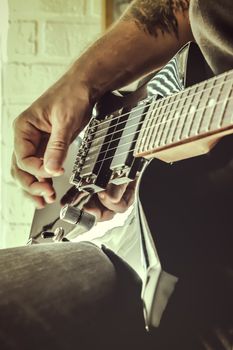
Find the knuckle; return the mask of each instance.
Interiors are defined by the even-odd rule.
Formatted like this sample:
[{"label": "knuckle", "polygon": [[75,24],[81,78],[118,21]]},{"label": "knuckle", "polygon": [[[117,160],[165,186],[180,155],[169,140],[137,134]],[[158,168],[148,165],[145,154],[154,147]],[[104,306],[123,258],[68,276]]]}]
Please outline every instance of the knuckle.
[{"label": "knuckle", "polygon": [[17,117],[13,120],[12,125],[13,130],[16,130],[17,129],[20,122],[20,116]]},{"label": "knuckle", "polygon": [[14,178],[15,178],[15,169],[12,164],[10,171],[11,177]]},{"label": "knuckle", "polygon": [[18,169],[25,171],[26,169],[26,165],[25,167],[24,160],[22,159],[17,159],[17,163]]},{"label": "knuckle", "polygon": [[52,140],[48,146],[49,149],[58,150],[65,150],[67,148],[68,144],[66,141],[60,140],[54,140],[53,142]]},{"label": "knuckle", "polygon": [[24,120],[25,120],[27,112],[25,111],[23,112],[14,119],[12,123],[12,127],[15,129],[19,128]]}]

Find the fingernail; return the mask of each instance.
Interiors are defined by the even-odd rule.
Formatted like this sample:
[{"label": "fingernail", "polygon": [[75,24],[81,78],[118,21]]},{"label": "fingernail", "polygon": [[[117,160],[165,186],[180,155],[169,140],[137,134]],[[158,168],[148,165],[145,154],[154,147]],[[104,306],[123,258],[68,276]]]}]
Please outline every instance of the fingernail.
[{"label": "fingernail", "polygon": [[105,198],[105,194],[102,192],[98,194],[101,199],[104,199]]},{"label": "fingernail", "polygon": [[45,201],[49,204],[53,203],[55,201],[55,197],[45,197]]},{"label": "fingernail", "polygon": [[60,176],[64,171],[64,169],[62,169],[60,164],[57,160],[53,159],[50,159],[46,162],[45,166],[45,170],[49,173],[55,176]]}]

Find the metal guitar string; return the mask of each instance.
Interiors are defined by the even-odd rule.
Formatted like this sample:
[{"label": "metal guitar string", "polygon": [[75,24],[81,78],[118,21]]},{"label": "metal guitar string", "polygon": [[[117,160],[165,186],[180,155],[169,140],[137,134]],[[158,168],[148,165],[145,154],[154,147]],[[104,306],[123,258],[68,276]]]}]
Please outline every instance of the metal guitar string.
[{"label": "metal guitar string", "polygon": [[[155,103],[158,102],[158,104],[163,101],[165,101],[169,99],[170,98],[174,97],[174,98],[180,95],[181,97],[178,101],[181,101],[186,98],[187,98],[187,96],[183,96],[184,93],[188,91],[189,92],[193,90],[195,90],[202,85],[205,86],[209,80],[194,85],[188,88],[175,93],[155,101]],[[222,85],[227,81],[227,82],[233,79],[225,80],[219,84],[214,84],[215,81],[219,79],[221,75],[209,79],[213,82],[212,86],[209,87],[199,92],[195,92],[191,95],[188,96],[194,96],[197,94]],[[124,113],[119,117],[127,116],[131,114],[132,109],[130,112]],[[135,110],[136,112],[145,107],[145,105],[144,105],[137,108],[137,110],[135,106],[134,112]],[[103,125],[109,122],[109,119],[101,121],[101,125]],[[170,103],[167,104],[168,107],[170,105],[177,101],[177,100],[175,100]],[[142,103],[148,100],[150,99],[145,99],[141,101],[138,101]],[[115,120],[119,115],[112,118],[110,121]],[[101,131],[108,129],[108,126],[107,128],[99,130],[96,134]],[[153,100],[155,96],[151,96],[150,100]],[[151,107],[151,104],[148,104],[147,107]],[[222,73],[226,75],[225,78],[228,77],[226,73]],[[94,134],[96,133],[90,133],[90,136]],[[231,73],[231,71],[227,72],[227,73]],[[135,118],[134,116],[132,119]],[[125,121],[121,122],[122,123]]]},{"label": "metal guitar string", "polygon": [[[130,151],[128,152],[123,152],[113,156],[115,158],[121,155],[122,155],[132,152]],[[119,146],[122,147],[131,144],[132,142],[136,142],[137,140],[129,142],[128,142],[121,145]],[[105,158],[96,162],[96,164],[104,161],[108,159],[114,158],[113,157],[108,157],[106,158]],[[103,153],[107,153],[107,151],[113,150],[118,148],[119,147],[114,147],[112,148],[111,148],[106,151],[100,152],[100,154]],[[147,127],[140,130],[135,133],[132,133],[135,135],[143,130],[150,129]],[[233,97],[226,99],[226,101],[229,101],[233,99]],[[164,122],[156,125],[165,124],[168,122],[169,121],[167,121]],[[178,118],[173,118],[169,120],[170,121],[177,119],[180,119]],[[221,102],[220,100],[219,102],[215,104],[215,106]],[[91,157],[87,159],[89,160],[93,159]],[[198,110],[204,109],[204,108],[205,107],[201,108]],[[84,165],[83,170],[85,167]],[[190,118],[192,116],[191,114]],[[135,149],[131,150],[134,151],[134,150]],[[129,136],[128,134],[127,136]]]},{"label": "metal guitar string", "polygon": [[[143,104],[143,101],[152,101],[152,103],[144,104],[144,105],[134,109],[134,108],[129,112],[113,117],[110,119],[105,120],[101,121],[99,125],[97,126],[102,125],[101,126],[112,121],[113,121],[118,118],[122,118],[126,116],[129,116],[132,112],[137,112],[145,108],[145,107],[150,108],[154,102],[155,104],[154,108],[155,107],[156,109],[173,105],[174,103],[178,103],[183,100],[187,98],[187,96],[183,96],[183,92],[187,90],[185,90],[178,93],[155,100],[155,95],[150,98],[141,101]],[[106,126],[108,127],[98,130],[95,134],[95,132],[89,134],[89,136],[95,135],[96,136],[102,132],[106,130],[108,130],[109,126]],[[176,100],[172,101],[166,104],[165,104],[169,99],[170,98],[177,96],[177,95],[181,95],[183,97],[178,100]],[[139,117],[139,115],[136,115],[129,120],[131,120],[135,119]],[[119,121],[118,125],[122,124],[126,121],[124,120],[120,122]],[[98,141],[98,138],[102,138],[104,136],[96,137]],[[190,96],[194,96],[198,93],[194,94],[192,95],[188,95]],[[140,115],[141,116],[145,115],[147,112]],[[119,130],[119,131],[124,130],[124,128]],[[161,107],[160,104],[164,104]],[[206,92],[209,88],[205,90]],[[88,143],[92,141],[88,141],[87,143]],[[188,89],[190,92],[191,90]],[[197,86],[194,87],[197,88]]]},{"label": "metal guitar string", "polygon": [[[176,93],[165,97],[155,101],[155,105],[157,101],[158,105],[154,107],[160,108],[169,106],[175,103],[178,103],[183,100],[189,97],[194,97],[198,94],[200,93],[202,94],[207,91],[217,87],[222,86],[228,82],[230,82],[233,78],[224,81],[218,84],[214,84],[215,81],[221,77],[221,75],[218,76],[213,78],[212,77],[213,85],[209,87],[202,91],[195,92],[192,94],[188,94],[187,96],[183,96],[185,92],[191,92],[192,90],[196,90],[202,83],[203,85],[203,89],[209,80],[207,80],[201,83],[194,85],[193,86],[189,88]],[[129,112],[114,117],[110,120],[104,120],[99,124],[103,125],[120,117],[121,118],[125,117],[130,115],[132,111],[136,112],[144,108],[146,105],[144,105],[137,108],[133,109]],[[159,103],[165,102],[169,100],[169,99],[180,95],[182,97],[178,99],[180,100],[175,100],[163,106],[159,106]],[[108,125],[108,127],[89,134],[89,136],[95,135],[96,136],[97,134],[106,130],[110,127]],[[153,104],[153,102],[149,104],[146,106],[149,107]],[[130,119],[132,120],[138,117],[138,115]],[[153,95],[150,100],[154,100],[154,96]],[[121,121],[118,125],[125,122],[126,121]],[[225,74],[225,78],[227,77],[227,73],[222,73]],[[229,71],[228,74],[232,73],[233,71]],[[147,100],[143,100],[140,102],[142,102]],[[185,106],[181,106],[182,109]],[[104,136],[100,136],[101,139]],[[88,141],[87,144],[90,142],[92,141]],[[124,129],[119,130],[120,131]]]},{"label": "metal guitar string", "polygon": [[[115,141],[126,138],[127,137],[132,135],[136,135],[139,132],[143,130],[150,129],[148,128],[154,127],[165,124],[174,120],[180,119],[180,118],[189,114],[189,113],[187,110],[185,113],[179,115],[179,116],[172,118],[164,120],[166,121],[161,121],[157,123],[156,122],[159,118],[159,115],[157,118],[153,117],[155,118],[152,117],[152,122],[150,125],[143,128],[135,132],[131,133],[128,134],[122,137],[116,138],[113,140]],[[211,107],[213,106],[205,106],[201,108],[196,108],[195,112],[200,111]],[[174,110],[170,110],[172,111],[167,112],[162,115],[162,119],[166,116],[174,112]],[[132,125],[123,129],[124,131],[131,128],[136,125]],[[146,121],[144,120],[138,123],[136,124],[138,125],[142,124]],[[105,142],[101,145],[105,145],[111,142],[112,141],[108,141],[106,142]],[[93,150],[97,149],[99,145],[97,145],[92,148],[92,150]],[[216,103],[215,102],[215,106],[219,103],[220,103],[224,100],[221,100]],[[106,137],[106,135],[103,136],[98,139],[100,139]],[[145,115],[149,112],[147,112],[141,115]],[[105,152],[106,151],[101,151],[100,154]],[[153,118],[154,120],[155,122],[156,123],[153,123]],[[181,109],[185,107],[183,105]],[[115,133],[113,133],[108,134],[111,135]],[[177,108],[176,112],[176,114],[178,110]],[[125,144],[121,145],[122,146]]]},{"label": "metal guitar string", "polygon": [[[136,132],[126,135],[123,137],[119,137],[118,139],[114,139],[114,141],[115,141],[126,138],[126,137],[140,133],[140,132],[151,128],[151,126],[147,127],[141,129]],[[159,123],[153,125],[153,127],[160,125],[165,124],[174,120],[179,119],[182,117],[182,114],[178,116],[179,117],[169,119],[163,122]],[[132,143],[132,141],[131,142],[123,143],[122,145],[108,149],[108,150],[100,152],[99,155],[108,151],[116,149],[119,147],[122,147]],[[222,103],[223,100],[224,100],[227,102],[233,99],[233,97],[232,97],[218,101],[219,102],[215,103],[214,107],[216,107],[216,105]],[[210,108],[214,106],[205,106],[201,108],[197,108],[195,112]],[[126,154],[129,152],[123,152],[113,157],[116,157],[117,157],[124,154]],[[96,164],[105,160],[112,158],[112,157],[109,157],[102,160],[97,161]],[[108,141],[102,144],[105,145],[111,142],[112,141]],[[188,113],[184,113],[183,116],[186,115],[190,114]],[[92,158],[93,157],[89,157],[88,160],[91,160]],[[193,117],[193,115],[192,115],[187,118]],[[138,140],[134,140],[133,142],[135,142]],[[85,167],[86,166],[82,167],[85,168]]]}]

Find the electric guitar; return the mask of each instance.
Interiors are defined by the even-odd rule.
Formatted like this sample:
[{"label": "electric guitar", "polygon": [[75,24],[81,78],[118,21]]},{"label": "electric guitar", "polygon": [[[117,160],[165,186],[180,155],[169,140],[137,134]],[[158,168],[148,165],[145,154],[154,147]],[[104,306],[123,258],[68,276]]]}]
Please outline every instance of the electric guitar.
[{"label": "electric guitar", "polygon": [[[162,69],[134,92],[124,96],[112,93],[107,94],[96,106],[96,112],[86,129],[84,137],[77,151],[73,149],[71,158],[73,167],[70,184],[66,177],[61,186],[61,179],[57,186],[61,194],[72,186],[79,191],[84,191],[87,195],[84,201],[106,188],[109,183],[120,184],[132,181],[139,175],[137,197],[140,207],[137,211],[146,275],[143,290],[146,317],[149,324],[157,325],[159,321],[153,318],[153,309],[156,303],[154,295],[151,290],[155,291],[160,277],[161,268],[169,274],[180,277],[195,264],[198,259],[202,262],[206,259],[214,262],[215,254],[224,254],[226,247],[224,239],[232,231],[229,218],[232,210],[233,187],[232,142],[233,124],[233,69],[218,76],[213,76],[196,44],[189,43]],[[57,240],[66,240],[74,237],[74,227],[80,225],[82,231],[92,228],[95,218],[82,210],[82,206],[67,206],[61,210],[62,221],[58,217],[59,203],[47,209],[36,211],[30,234],[31,242],[42,242],[43,236],[48,238],[54,236],[54,228],[58,228],[55,235]],[[219,232],[224,231],[222,242],[218,244]],[[218,247],[218,251],[208,249],[214,241],[213,247]],[[153,256],[159,257],[159,262]],[[42,231],[48,232],[46,236]]]}]

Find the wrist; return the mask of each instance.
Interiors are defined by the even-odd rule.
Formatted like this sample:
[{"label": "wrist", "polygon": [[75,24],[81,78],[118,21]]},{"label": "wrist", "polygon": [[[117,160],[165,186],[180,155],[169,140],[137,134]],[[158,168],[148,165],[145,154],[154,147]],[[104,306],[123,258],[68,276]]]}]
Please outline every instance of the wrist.
[{"label": "wrist", "polygon": [[95,70],[95,74],[91,72],[92,68],[88,61],[81,57],[76,61],[75,61],[70,70],[66,73],[68,77],[68,81],[69,81],[72,88],[72,93],[77,94],[81,97],[87,100],[89,104],[93,106],[97,101],[101,98],[105,91],[98,86],[99,79],[98,74],[95,78],[96,72]]}]

